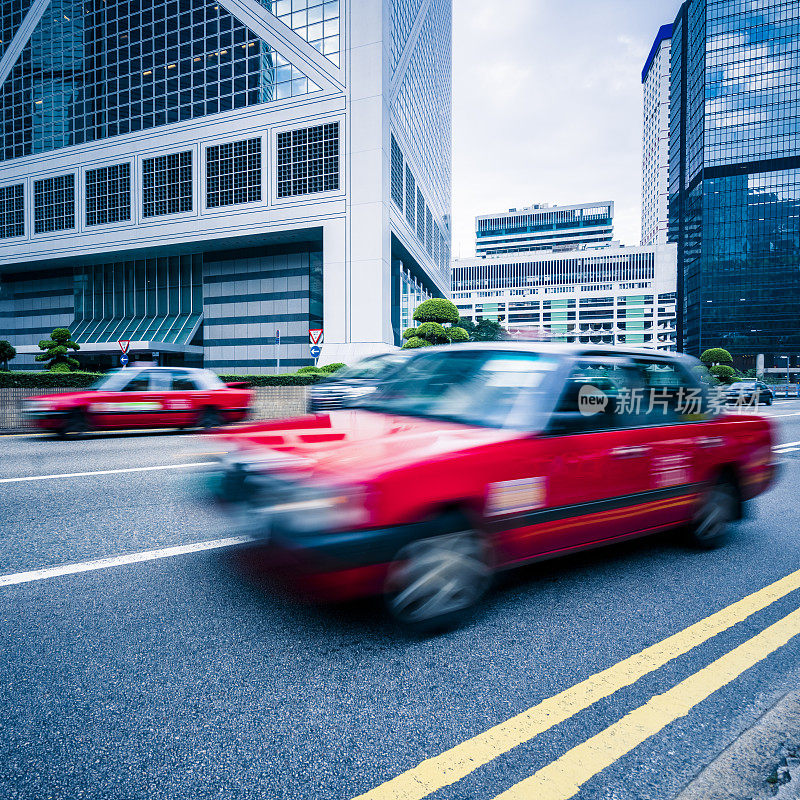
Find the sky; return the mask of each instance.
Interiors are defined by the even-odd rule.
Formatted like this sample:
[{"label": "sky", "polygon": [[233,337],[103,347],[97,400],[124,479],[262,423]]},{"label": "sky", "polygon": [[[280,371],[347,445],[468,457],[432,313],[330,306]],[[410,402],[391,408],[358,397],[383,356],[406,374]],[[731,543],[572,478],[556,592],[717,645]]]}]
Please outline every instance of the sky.
[{"label": "sky", "polygon": [[641,218],[641,156],[642,100],[641,72],[659,26],[673,21],[681,3],[677,0],[453,0],[453,256],[474,255],[474,216],[543,202],[562,204],[608,200],[615,201],[615,238],[627,245],[639,245]]}]

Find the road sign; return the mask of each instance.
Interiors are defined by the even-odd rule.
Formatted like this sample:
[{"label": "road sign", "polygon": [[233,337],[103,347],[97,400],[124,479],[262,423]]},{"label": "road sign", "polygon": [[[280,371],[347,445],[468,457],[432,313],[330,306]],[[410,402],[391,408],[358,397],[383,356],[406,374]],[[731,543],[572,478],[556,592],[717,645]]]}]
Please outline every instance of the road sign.
[{"label": "road sign", "polygon": [[276,345],[280,345],[280,331],[276,329],[275,338],[275,343]]},{"label": "road sign", "polygon": [[123,354],[125,354],[128,352],[130,345],[130,340],[118,340],[118,344],[120,347]]},{"label": "road sign", "polygon": [[321,352],[321,348],[320,347],[316,345],[312,345],[310,348],[310,353],[313,358],[316,359],[320,356]]},{"label": "road sign", "polygon": [[309,329],[309,340],[311,345],[320,345],[323,340],[323,329]]},{"label": "road sign", "polygon": [[127,354],[123,353],[120,357],[120,362],[123,367],[127,366],[129,362],[129,358]]}]

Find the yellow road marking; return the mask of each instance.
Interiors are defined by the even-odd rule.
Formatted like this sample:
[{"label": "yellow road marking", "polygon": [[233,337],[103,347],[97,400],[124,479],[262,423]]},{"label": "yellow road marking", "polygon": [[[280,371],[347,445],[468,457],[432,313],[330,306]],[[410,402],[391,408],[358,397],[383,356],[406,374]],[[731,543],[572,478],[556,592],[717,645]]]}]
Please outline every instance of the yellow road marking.
[{"label": "yellow road marking", "polygon": [[613,694],[772,604],[800,587],[800,569],[671,636],[635,654],[513,717],[425,761],[360,796],[354,800],[421,800],[432,793],[455,783],[482,766],[566,720],[600,700]]},{"label": "yellow road marking", "polygon": [[648,702],[519,783],[497,796],[494,800],[566,800],[575,796],[586,782],[672,722],[687,715],[698,704],[777,650],[800,633],[800,609],[798,609],[664,693],[651,698]]}]

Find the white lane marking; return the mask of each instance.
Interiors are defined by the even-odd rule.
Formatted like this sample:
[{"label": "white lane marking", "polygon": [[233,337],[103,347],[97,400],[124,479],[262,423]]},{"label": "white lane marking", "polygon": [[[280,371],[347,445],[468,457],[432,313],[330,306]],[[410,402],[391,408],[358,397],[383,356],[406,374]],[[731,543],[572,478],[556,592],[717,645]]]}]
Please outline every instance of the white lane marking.
[{"label": "white lane marking", "polygon": [[780,443],[782,444],[775,445],[775,449],[778,449],[787,447],[796,446],[800,445],[800,441],[793,441],[795,442]]},{"label": "white lane marking", "polygon": [[761,411],[761,415],[771,418],[781,417],[800,416],[800,411],[790,413],[782,414],[778,414],[766,412]]},{"label": "white lane marking", "polygon": [[799,451],[800,447],[791,447],[787,448],[783,448],[775,449],[774,452],[778,454],[784,454]]},{"label": "white lane marking", "polygon": [[182,464],[165,465],[109,470],[69,473],[17,477],[0,479],[0,483],[8,483],[41,480],[63,478],[68,478],[141,472],[158,470],[183,469],[191,467],[212,465],[216,463],[212,461],[202,461]]},{"label": "white lane marking", "polygon": [[240,536],[176,546],[154,550],[142,551],[125,555],[11,574],[0,575],[0,587],[32,582],[62,576],[161,559],[181,555],[215,549],[220,549],[253,541],[250,537]]}]

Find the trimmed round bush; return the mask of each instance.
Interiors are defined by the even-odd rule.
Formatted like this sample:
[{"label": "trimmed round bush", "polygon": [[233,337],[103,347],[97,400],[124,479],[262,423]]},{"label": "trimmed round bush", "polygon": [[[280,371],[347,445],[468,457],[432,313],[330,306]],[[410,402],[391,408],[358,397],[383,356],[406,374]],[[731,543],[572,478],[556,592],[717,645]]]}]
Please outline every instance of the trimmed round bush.
[{"label": "trimmed round bush", "polygon": [[449,340],[448,334],[443,326],[436,322],[424,322],[416,330],[417,337],[424,339],[432,344],[447,343]]},{"label": "trimmed round bush", "polygon": [[444,329],[450,342],[458,343],[459,342],[465,342],[469,340],[469,336],[466,330],[460,327],[455,326],[453,327],[449,327]]},{"label": "trimmed round bush", "polygon": [[409,327],[403,332],[402,337],[405,340],[409,339],[412,337],[417,335],[417,329],[414,327]]},{"label": "trimmed round bush", "polygon": [[341,369],[347,366],[344,362],[336,362],[324,366],[319,368],[323,373],[330,374],[336,372]]},{"label": "trimmed round bush", "polygon": [[710,348],[703,352],[700,357],[701,362],[708,364],[732,364],[733,360],[731,354],[726,350],[722,348]]},{"label": "trimmed round bush", "polygon": [[430,298],[419,305],[415,311],[413,317],[415,321],[419,322],[458,323],[459,319],[459,312],[455,305],[450,301],[443,298]]},{"label": "trimmed round bush", "polygon": [[718,364],[718,365],[710,367],[709,372],[722,383],[726,384],[730,384],[739,380],[734,369],[727,365]]},{"label": "trimmed round bush", "polygon": [[430,342],[427,341],[419,337],[415,336],[409,339],[403,344],[402,349],[414,349],[424,347],[431,346]]}]

